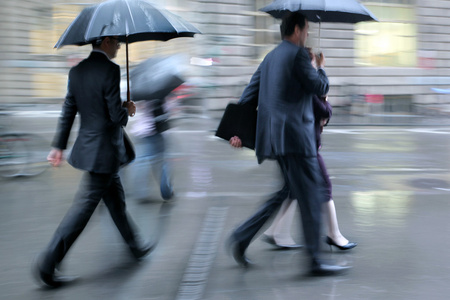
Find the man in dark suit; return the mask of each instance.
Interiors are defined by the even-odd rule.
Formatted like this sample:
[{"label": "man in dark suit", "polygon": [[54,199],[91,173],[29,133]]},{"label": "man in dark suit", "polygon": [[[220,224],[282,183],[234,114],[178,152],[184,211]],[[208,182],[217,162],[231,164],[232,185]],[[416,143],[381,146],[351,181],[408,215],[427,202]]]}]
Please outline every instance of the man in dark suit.
[{"label": "man in dark suit", "polygon": [[124,192],[118,172],[120,167],[134,160],[134,151],[122,128],[127,124],[128,117],[135,114],[136,108],[133,102],[122,102],[120,96],[120,67],[111,61],[116,55],[121,45],[116,37],[105,37],[93,42],[93,50],[89,57],[71,69],[69,73],[68,90],[59,121],[57,133],[52,144],[53,148],[47,157],[52,166],[59,166],[63,157],[63,151],[67,146],[68,140],[75,117],[79,112],[80,120],[80,130],[68,161],[73,167],[86,171],[83,178],[82,183],[71,207],[57,229],[47,248],[41,255],[36,264],[37,278],[47,285],[53,287],[58,287],[68,282],[71,278],[56,275],[55,270],[79,235],[84,229],[98,204],[102,198],[107,207],[116,226],[135,257],[140,259],[150,252],[153,246],[145,245],[140,241],[132,224],[132,220],[127,215]]},{"label": "man in dark suit", "polygon": [[[305,45],[308,34],[309,26],[307,19],[297,11],[284,17],[281,26],[282,42],[264,58],[241,97],[239,104],[252,104],[258,108],[255,152],[260,164],[266,159],[273,159],[277,161],[283,174],[285,183],[284,187],[260,207],[256,213],[234,231],[229,241],[233,256],[240,265],[247,266],[249,262],[245,255],[245,251],[254,237],[269,218],[289,195],[298,200],[304,233],[306,247],[311,258],[311,272],[316,275],[334,274],[346,268],[323,263],[319,256],[320,246],[321,204],[326,201],[325,184],[319,168],[315,135],[313,104],[312,99],[313,95],[326,95],[330,86],[324,68],[324,58],[322,54],[317,62],[318,70],[312,67],[310,57]],[[241,147],[240,137],[234,137],[229,141],[233,147]]]}]

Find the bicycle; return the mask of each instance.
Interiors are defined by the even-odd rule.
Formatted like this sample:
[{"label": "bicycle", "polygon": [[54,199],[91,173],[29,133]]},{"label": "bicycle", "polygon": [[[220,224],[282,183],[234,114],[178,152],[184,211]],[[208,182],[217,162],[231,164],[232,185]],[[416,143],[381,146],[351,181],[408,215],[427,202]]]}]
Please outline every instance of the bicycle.
[{"label": "bicycle", "polygon": [[[10,132],[0,125],[0,176],[8,178],[12,177],[29,176],[35,176],[44,172],[49,166],[48,162],[45,159],[45,154],[43,146],[47,144],[46,140],[38,134],[19,132]],[[3,117],[11,114],[8,112],[1,112],[0,115]]]}]

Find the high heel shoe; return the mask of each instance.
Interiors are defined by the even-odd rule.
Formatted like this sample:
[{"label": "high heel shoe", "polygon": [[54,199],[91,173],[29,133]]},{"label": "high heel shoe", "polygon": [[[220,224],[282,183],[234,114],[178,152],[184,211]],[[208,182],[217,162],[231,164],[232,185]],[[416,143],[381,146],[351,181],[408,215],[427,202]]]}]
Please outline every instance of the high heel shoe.
[{"label": "high heel shoe", "polygon": [[261,238],[263,241],[271,245],[275,246],[279,249],[285,250],[302,248],[303,246],[304,245],[296,244],[278,244],[273,237],[263,234]]},{"label": "high heel shoe", "polygon": [[352,242],[348,242],[347,244],[342,246],[335,243],[331,238],[327,236],[326,238],[326,242],[330,247],[331,249],[331,246],[334,246],[341,250],[349,250],[357,246],[357,243]]},{"label": "high heel shoe", "polygon": [[261,239],[265,242],[271,245],[276,245],[276,243],[274,238],[265,234],[262,234]]}]

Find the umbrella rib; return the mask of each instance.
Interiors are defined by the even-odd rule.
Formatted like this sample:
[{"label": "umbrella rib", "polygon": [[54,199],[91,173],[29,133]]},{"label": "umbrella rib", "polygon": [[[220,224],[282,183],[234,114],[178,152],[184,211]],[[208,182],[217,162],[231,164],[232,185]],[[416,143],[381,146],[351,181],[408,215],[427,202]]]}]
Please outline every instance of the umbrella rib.
[{"label": "umbrella rib", "polygon": [[[131,21],[134,28],[136,28],[136,27],[133,15],[132,15],[130,6],[128,1],[124,1],[126,2],[126,6],[127,6]],[[127,29],[126,36],[128,36],[129,35],[128,24],[127,22]]]},{"label": "umbrella rib", "polygon": [[[70,29],[76,22],[81,16],[81,14],[77,16],[68,27],[60,38],[55,46],[58,48],[59,48],[59,47],[58,43],[61,41],[62,44],[64,40],[67,35],[69,34],[70,30]],[[57,44],[58,46],[56,46]]]},{"label": "umbrella rib", "polygon": [[89,23],[84,37],[86,42],[88,39],[87,37],[89,36],[92,29],[92,25],[94,20],[96,20],[96,17],[101,6],[103,6],[105,2],[102,2],[97,5],[90,21],[89,22]]},{"label": "umbrella rib", "polygon": [[178,16],[177,16],[173,14],[169,11],[164,9],[162,9],[158,11],[161,13],[159,14],[163,15],[166,19],[166,21],[170,24],[177,34],[178,34],[183,31],[182,30],[178,30],[176,25],[183,27],[184,27],[185,30],[188,30],[186,26],[181,22],[178,20]]}]

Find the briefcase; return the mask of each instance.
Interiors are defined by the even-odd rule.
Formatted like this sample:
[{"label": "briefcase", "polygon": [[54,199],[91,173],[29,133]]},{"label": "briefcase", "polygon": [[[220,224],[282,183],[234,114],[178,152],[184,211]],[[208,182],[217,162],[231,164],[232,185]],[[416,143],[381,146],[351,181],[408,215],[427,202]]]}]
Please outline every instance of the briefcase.
[{"label": "briefcase", "polygon": [[124,129],[123,132],[123,139],[125,147],[125,154],[121,156],[120,157],[120,166],[123,167],[129,164],[133,161],[135,160],[136,156],[133,144]]},{"label": "briefcase", "polygon": [[250,104],[245,104],[229,103],[226,108],[215,135],[226,140],[230,140],[234,136],[238,136],[241,140],[243,146],[251,149],[255,149],[256,126],[257,120],[257,111],[256,107]]}]

